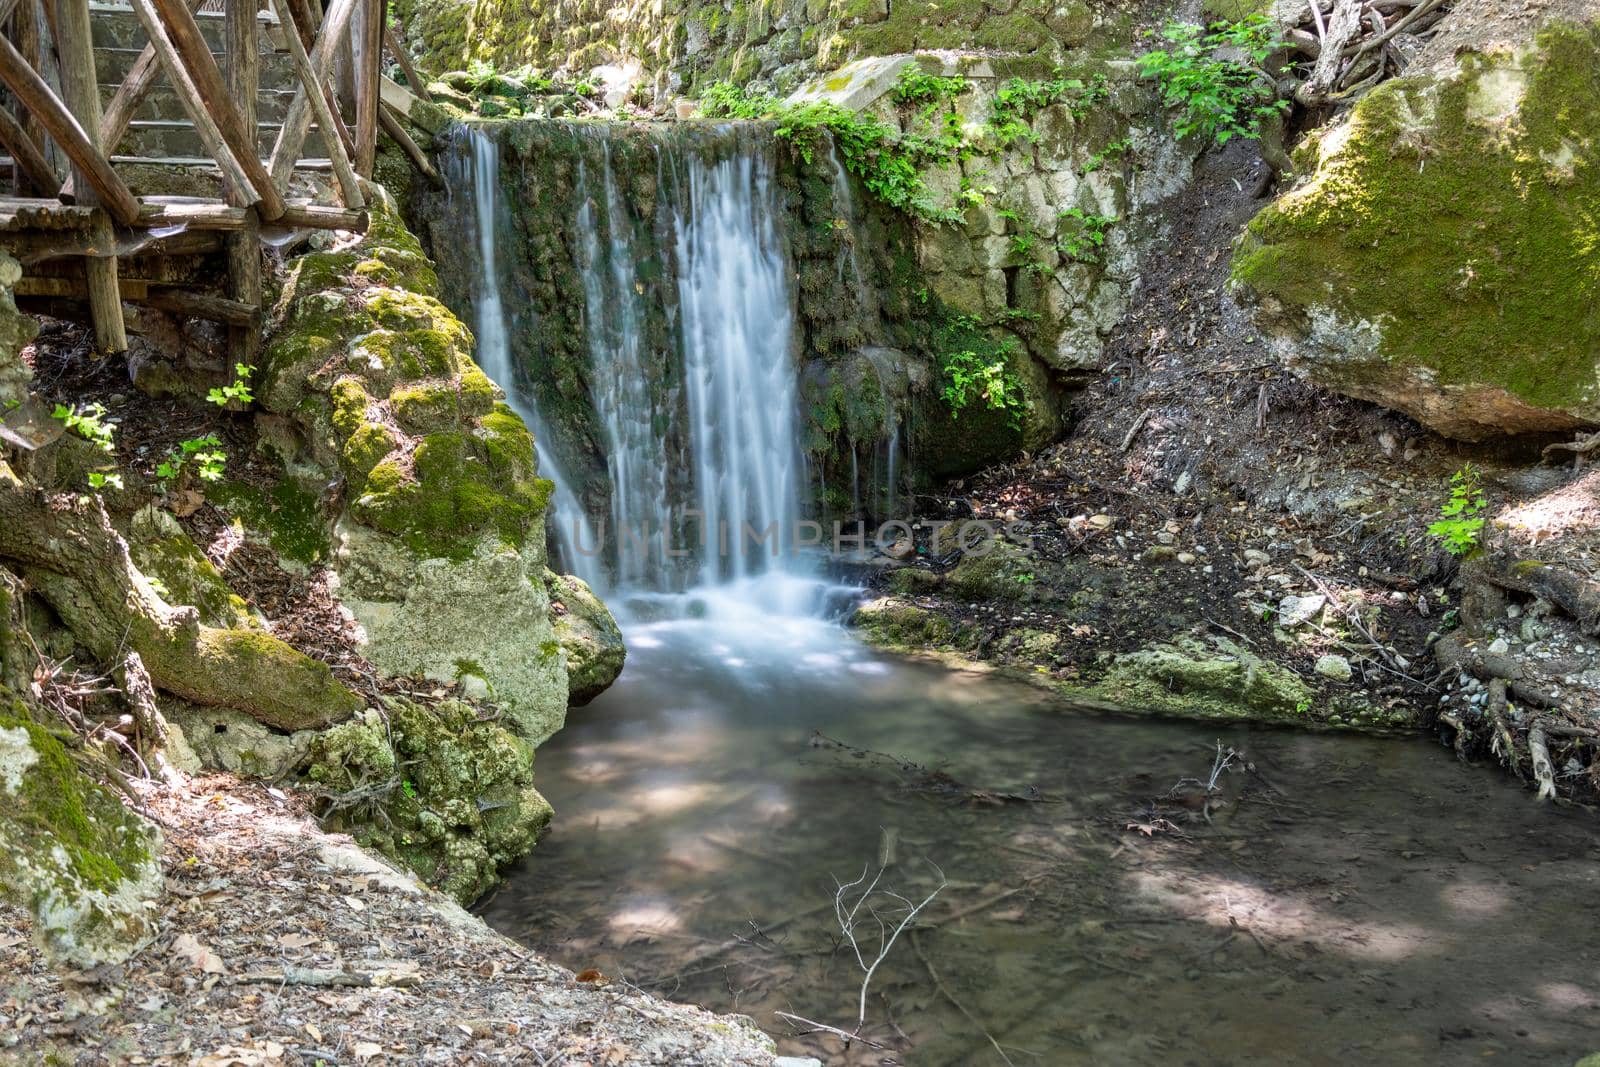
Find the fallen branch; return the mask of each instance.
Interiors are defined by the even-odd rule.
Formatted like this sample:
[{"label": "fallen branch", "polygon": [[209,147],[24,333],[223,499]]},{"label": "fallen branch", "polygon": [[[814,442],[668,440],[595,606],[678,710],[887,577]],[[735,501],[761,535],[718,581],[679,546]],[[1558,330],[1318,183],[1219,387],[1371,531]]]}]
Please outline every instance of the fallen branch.
[{"label": "fallen branch", "polygon": [[910,941],[915,953],[933,980],[936,988],[954,1007],[978,1029],[1008,1067],[1014,1067],[1013,1061],[1009,1058],[1001,1045],[979,1018],[960,1001],[946,985],[921,947],[915,931],[910,934]]},{"label": "fallen branch", "polygon": [[1541,724],[1536,720],[1528,732],[1528,741],[1532,762],[1533,775],[1539,784],[1537,799],[1542,800],[1554,798],[1556,794],[1554,779],[1553,768],[1548,751],[1545,732]]},{"label": "fallen branch", "polygon": [[281,970],[250,972],[236,976],[234,984],[268,984],[349,988],[415,988],[421,984],[420,976],[414,972],[396,971],[361,972],[339,969],[285,967]]}]

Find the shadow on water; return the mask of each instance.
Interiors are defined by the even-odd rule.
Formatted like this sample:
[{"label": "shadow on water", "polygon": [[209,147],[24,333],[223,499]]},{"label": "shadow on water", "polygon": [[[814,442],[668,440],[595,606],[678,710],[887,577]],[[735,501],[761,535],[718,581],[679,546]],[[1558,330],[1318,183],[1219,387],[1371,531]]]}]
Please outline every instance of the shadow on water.
[{"label": "shadow on water", "polygon": [[[983,1064],[1305,1064],[1568,1063],[1600,1046],[1600,931],[1589,919],[1600,859],[1590,816],[1538,808],[1498,774],[1462,768],[1432,743],[1117,718],[1072,709],[1023,684],[877,655],[825,620],[769,615],[727,602],[628,628],[629,664],[621,679],[537,753],[538,785],[559,811],[550,835],[483,910],[490,923],[575,969],[593,968],[661,994],[755,1017],[789,1054],[814,1054],[831,1063]],[[777,1010],[853,1029],[862,974],[834,919],[834,891],[885,857],[883,883],[916,902],[936,886],[935,863],[949,882],[873,976],[863,1033],[888,1050],[800,1033]],[[1206,813],[1165,798],[1178,779],[1208,777],[1217,740],[1243,752],[1255,770],[1224,773],[1220,798]],[[892,928],[905,907],[880,894],[868,903]],[[858,922],[869,963],[878,925]],[[853,747],[817,747],[814,731]]]}]

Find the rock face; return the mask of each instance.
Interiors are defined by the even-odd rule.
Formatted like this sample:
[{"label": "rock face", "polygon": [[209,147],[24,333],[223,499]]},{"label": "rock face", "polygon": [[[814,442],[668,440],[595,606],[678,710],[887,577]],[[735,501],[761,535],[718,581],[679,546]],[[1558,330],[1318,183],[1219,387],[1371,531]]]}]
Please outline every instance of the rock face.
[{"label": "rock face", "polygon": [[0,685],[0,895],[31,913],[35,940],[52,960],[65,966],[83,969],[127,959],[153,936],[153,903],[163,890],[159,831],[75,768],[61,743],[31,720],[22,704]]},{"label": "rock face", "polygon": [[[404,701],[389,702],[386,722],[375,713],[321,733],[311,742],[309,779],[342,794],[361,786],[376,787],[362,806],[330,814],[329,826],[347,826],[360,842],[396,856],[430,883],[466,904],[492,886],[499,867],[526,854],[554,814],[550,806],[532,785],[532,747],[501,724],[481,721],[472,707],[457,701],[426,708]],[[373,818],[372,809],[382,810],[382,818]]]},{"label": "rock face", "polygon": [[619,675],[624,665],[625,649],[621,632],[610,613],[587,585],[577,577],[557,574],[547,569],[545,573],[545,583],[552,605],[552,616],[556,633],[566,659],[569,689],[569,705],[576,706],[586,704],[606,689]]},{"label": "rock face", "polygon": [[1233,263],[1233,275],[1281,358],[1333,389],[1405,412],[1440,433],[1466,440],[1600,424],[1600,270],[1596,269],[1595,206],[1600,200],[1600,31],[1594,25],[1548,25],[1523,45],[1464,51],[1441,70],[1399,78],[1375,88],[1340,122],[1296,154],[1307,179],[1254,218]]},{"label": "rock face", "polygon": [[366,656],[383,671],[466,683],[470,693],[495,699],[524,738],[536,745],[562,726],[567,704],[567,672],[544,584],[545,554],[544,512],[551,484],[538,477],[532,435],[471,358],[472,335],[438,299],[434,268],[384,195],[373,204],[370,232],[354,247],[308,254],[296,261],[275,313],[276,327],[263,356],[262,403],[302,425],[311,464],[344,477],[347,507],[334,528],[333,565],[339,580],[339,597],[365,630]]}]

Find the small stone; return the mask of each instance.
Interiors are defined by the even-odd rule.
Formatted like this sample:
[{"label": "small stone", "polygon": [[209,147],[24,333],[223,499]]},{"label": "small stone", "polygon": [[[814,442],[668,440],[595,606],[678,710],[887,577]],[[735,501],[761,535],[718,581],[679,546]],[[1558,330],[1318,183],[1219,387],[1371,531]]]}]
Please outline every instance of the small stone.
[{"label": "small stone", "polygon": [[908,538],[900,538],[886,549],[886,555],[895,560],[904,560],[915,554],[915,543]]},{"label": "small stone", "polygon": [[1245,560],[1250,563],[1264,565],[1270,563],[1271,557],[1267,552],[1257,549],[1246,549],[1243,554]]},{"label": "small stone", "polygon": [[1160,563],[1174,560],[1177,554],[1175,549],[1167,545],[1154,545],[1147,548],[1140,556],[1141,561],[1148,563]]},{"label": "small stone", "polygon": [[1192,565],[1197,561],[1197,557],[1193,553],[1185,552],[1181,552],[1176,555],[1177,562],[1187,565]]},{"label": "small stone", "polygon": [[1116,520],[1113,516],[1103,513],[1098,513],[1089,517],[1087,521],[1090,527],[1100,530],[1108,530],[1114,527]]},{"label": "small stone", "polygon": [[1156,539],[1160,544],[1170,545],[1176,542],[1176,534],[1172,532],[1164,530],[1156,534]]},{"label": "small stone", "polygon": [[1308,596],[1291,595],[1283,597],[1278,606],[1277,612],[1279,625],[1286,627],[1298,626],[1312,619],[1321,613],[1326,604],[1327,598],[1321,593]]},{"label": "small stone", "polygon": [[1314,669],[1317,674],[1338,681],[1349,681],[1353,675],[1353,669],[1348,659],[1342,656],[1333,654],[1328,654],[1320,657],[1316,662]]},{"label": "small stone", "polygon": [[1498,637],[1489,646],[1488,651],[1493,654],[1505,654],[1509,652],[1510,648],[1509,642],[1504,637]]}]

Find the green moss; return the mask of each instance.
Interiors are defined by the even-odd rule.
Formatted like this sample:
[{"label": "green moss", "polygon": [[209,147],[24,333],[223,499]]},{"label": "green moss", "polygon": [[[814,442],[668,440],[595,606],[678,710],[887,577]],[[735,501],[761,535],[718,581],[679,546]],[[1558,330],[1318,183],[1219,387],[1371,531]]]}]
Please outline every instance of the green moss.
[{"label": "green moss", "polygon": [[175,535],[130,541],[130,553],[141,572],[159,581],[162,599],[171,604],[194,606],[202,623],[214,626],[231,627],[256,625],[246,602],[229,587],[215,567],[187,535],[180,532]]},{"label": "green moss", "polygon": [[239,518],[248,527],[264,534],[274,551],[287,560],[308,565],[326,559],[330,551],[330,539],[316,495],[286,476],[267,489],[239,482],[225,482],[207,488],[208,500]]},{"label": "green moss", "polygon": [[127,831],[131,816],[116,799],[84,777],[61,742],[29,717],[21,702],[13,699],[0,706],[0,730],[25,730],[36,759],[22,774],[18,793],[8,798],[6,817],[16,821],[27,835],[58,845],[67,855],[71,872],[87,887],[110,892],[152,861],[150,836]]},{"label": "green moss", "polygon": [[1250,719],[1260,721],[1305,722],[1315,693],[1293,673],[1232,646],[1212,648],[1193,641],[1119,655],[1093,690],[1095,695],[1131,709],[1210,719]]},{"label": "green moss", "polygon": [[850,621],[852,625],[861,631],[868,642],[880,647],[912,649],[946,646],[954,639],[955,631],[950,621],[935,613],[912,605],[888,599],[868,603],[858,609]]},{"label": "green moss", "polygon": [[[1600,27],[1542,30],[1530,55],[1467,56],[1454,78],[1405,77],[1382,84],[1357,103],[1345,137],[1327,141],[1312,181],[1255,217],[1232,267],[1236,281],[1295,308],[1331,307],[1347,318],[1378,323],[1381,355],[1388,363],[1432,369],[1441,385],[1479,381],[1498,385],[1532,405],[1561,409],[1593,397],[1596,385],[1595,353],[1600,343],[1600,80]],[[1521,106],[1507,121],[1502,98],[1524,79]]]}]

